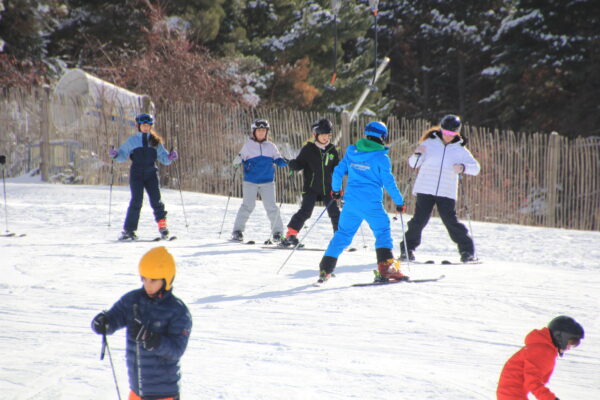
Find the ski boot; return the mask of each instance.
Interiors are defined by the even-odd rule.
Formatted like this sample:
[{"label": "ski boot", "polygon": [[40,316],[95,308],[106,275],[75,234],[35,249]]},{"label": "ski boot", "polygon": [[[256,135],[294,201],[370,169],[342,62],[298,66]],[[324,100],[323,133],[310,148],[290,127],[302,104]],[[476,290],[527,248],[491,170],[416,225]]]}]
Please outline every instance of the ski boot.
[{"label": "ski boot", "polygon": [[401,254],[399,260],[404,261],[415,261],[414,251],[409,249],[408,252],[408,258],[404,248],[402,246],[401,250]]},{"label": "ski boot", "polygon": [[288,247],[293,246],[293,247],[297,246],[299,242],[297,238],[298,231],[292,228],[288,228],[288,232],[286,233],[286,237],[285,239],[281,241],[279,245],[282,247]]},{"label": "ski boot", "polygon": [[158,229],[160,234],[160,238],[164,240],[168,239],[169,237],[169,231],[167,227],[167,224],[166,219],[162,219],[158,221]]},{"label": "ski boot", "polygon": [[317,282],[319,284],[325,283],[327,281],[334,275],[323,270],[321,270],[319,276],[319,278]]},{"label": "ski boot", "polygon": [[234,231],[232,234],[231,240],[241,242],[243,242],[244,238],[243,233],[242,231]]},{"label": "ski boot", "polygon": [[461,257],[460,259],[462,263],[467,263],[477,261],[477,260],[474,256],[474,255],[468,252],[463,252],[461,253]]},{"label": "ski boot", "polygon": [[266,245],[270,245],[275,244],[279,245],[284,239],[283,234],[280,232],[277,232],[273,233],[272,237],[268,239],[263,243]]},{"label": "ski boot", "polygon": [[383,282],[391,280],[406,280],[409,278],[400,271],[400,262],[397,260],[391,259],[383,261],[378,262],[378,268],[375,275],[375,280],[379,282]]},{"label": "ski boot", "polygon": [[120,241],[134,241],[138,239],[138,238],[137,234],[133,231],[131,231],[123,230],[120,235],[118,239]]}]

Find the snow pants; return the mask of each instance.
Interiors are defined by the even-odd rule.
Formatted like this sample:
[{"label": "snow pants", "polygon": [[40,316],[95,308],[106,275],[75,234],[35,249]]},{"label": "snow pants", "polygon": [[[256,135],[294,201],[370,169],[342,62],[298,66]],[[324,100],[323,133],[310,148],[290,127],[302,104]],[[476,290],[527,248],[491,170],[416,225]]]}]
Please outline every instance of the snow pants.
[{"label": "snow pants", "polygon": [[367,221],[375,237],[375,246],[377,250],[383,248],[392,249],[393,245],[389,218],[381,202],[369,202],[347,201],[344,205],[340,216],[338,228],[330,242],[324,255],[325,256],[336,258],[342,253],[344,249],[350,245],[355,234],[359,228],[363,220]]},{"label": "snow pants", "polygon": [[165,207],[161,199],[161,195],[159,185],[157,168],[151,168],[142,170],[131,169],[130,174],[130,182],[131,198],[124,225],[124,230],[129,231],[136,231],[138,227],[138,223],[143,201],[144,188],[148,194],[150,203],[153,210],[156,223],[161,219],[165,219],[167,214]]},{"label": "snow pants", "polygon": [[[307,192],[302,195],[302,201],[300,209],[293,215],[287,226],[297,231],[300,231],[304,224],[311,216],[317,201],[322,199],[325,205],[328,205],[332,199],[330,195],[320,195],[310,191]],[[327,209],[327,212],[331,221],[334,232],[337,231],[339,222],[340,212],[337,202],[333,202]]]},{"label": "snow pants", "polygon": [[234,224],[233,231],[244,231],[249,217],[255,207],[257,195],[260,194],[264,206],[271,224],[271,234],[283,233],[283,225],[278,207],[276,203],[275,192],[275,186],[274,182],[258,184],[246,181],[243,181],[243,201],[238,211]]},{"label": "snow pants", "polygon": [[[420,245],[422,231],[429,221],[434,206],[436,206],[439,214],[452,240],[457,244],[459,253],[467,253],[474,256],[474,244],[472,238],[468,235],[468,231],[464,224],[460,223],[457,218],[455,206],[456,206],[456,200],[450,198],[418,193],[417,195],[415,213],[413,217],[408,223],[408,228],[405,234],[406,238],[406,244],[409,251],[416,249]],[[402,242],[399,248],[404,249],[404,243]]]}]

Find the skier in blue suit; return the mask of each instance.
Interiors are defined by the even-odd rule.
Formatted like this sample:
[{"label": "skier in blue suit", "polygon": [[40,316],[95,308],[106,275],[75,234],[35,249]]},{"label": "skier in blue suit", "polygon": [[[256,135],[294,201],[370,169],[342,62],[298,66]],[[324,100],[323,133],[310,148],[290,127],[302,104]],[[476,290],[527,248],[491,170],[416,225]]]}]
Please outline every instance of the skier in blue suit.
[{"label": "skier in blue suit", "polygon": [[383,279],[403,279],[407,278],[400,272],[399,263],[394,258],[392,251],[393,245],[391,234],[390,221],[383,204],[383,189],[385,188],[396,204],[396,212],[404,212],[406,208],[403,197],[398,188],[391,170],[391,162],[387,154],[389,149],[383,145],[388,140],[388,130],[385,124],[377,120],[366,125],[364,134],[365,138],[360,139],[356,144],[348,147],[344,157],[333,172],[332,183],[332,197],[337,200],[342,198],[342,181],[344,176],[348,176],[344,201],[344,206],[340,216],[338,228],[330,242],[326,251],[320,263],[320,273],[319,282],[324,282],[329,279],[336,265],[338,257],[345,248],[350,245],[363,220],[367,221],[376,238],[375,244],[378,264],[378,278]]}]

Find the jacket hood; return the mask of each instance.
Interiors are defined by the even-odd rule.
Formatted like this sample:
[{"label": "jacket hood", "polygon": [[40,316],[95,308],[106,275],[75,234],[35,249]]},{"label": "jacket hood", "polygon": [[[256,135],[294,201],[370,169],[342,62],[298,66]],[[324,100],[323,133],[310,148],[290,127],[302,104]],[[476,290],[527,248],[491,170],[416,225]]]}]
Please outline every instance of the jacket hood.
[{"label": "jacket hood", "polygon": [[365,152],[369,152],[387,150],[385,146],[368,139],[364,138],[361,138],[356,144],[356,148],[360,151]]},{"label": "jacket hood", "polygon": [[[451,144],[458,143],[462,146],[466,146],[467,142],[468,144],[468,139],[464,136],[461,133],[461,136],[455,136],[453,140],[449,143]],[[436,138],[443,141],[442,135],[443,135],[440,130],[436,130],[438,131],[434,131],[429,134],[429,138],[435,139]]]},{"label": "jacket hood", "polygon": [[553,347],[558,353],[558,350],[552,341],[551,334],[548,328],[543,328],[541,329],[535,329],[528,334],[525,338],[525,345],[527,346],[535,344],[539,344],[546,345]]}]

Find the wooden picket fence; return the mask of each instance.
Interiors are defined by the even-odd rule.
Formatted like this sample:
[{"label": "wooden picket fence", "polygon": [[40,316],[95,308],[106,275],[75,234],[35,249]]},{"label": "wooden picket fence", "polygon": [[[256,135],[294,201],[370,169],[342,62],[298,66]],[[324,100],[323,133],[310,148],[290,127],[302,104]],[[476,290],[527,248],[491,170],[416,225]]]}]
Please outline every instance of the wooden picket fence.
[{"label": "wooden picket fence", "polygon": [[[461,181],[457,206],[459,217],[480,221],[600,231],[600,138],[579,138],[572,140],[556,135],[518,133],[465,126],[463,132],[469,140],[468,148],[483,166],[477,177],[464,176]],[[126,114],[109,105],[93,105],[77,99],[55,98],[46,90],[30,92],[13,91],[0,93],[0,154],[8,155],[7,176],[15,176],[38,168],[44,180],[54,182],[108,185],[111,180],[117,185],[128,185],[129,163],[110,163],[107,154],[111,146],[118,146],[134,132],[133,117],[139,110],[131,110]],[[349,122],[347,114],[320,113],[273,109],[249,109],[192,103],[161,105],[156,111],[156,130],[164,139],[166,148],[176,148],[181,158],[173,165],[160,167],[161,184],[167,187],[211,194],[241,196],[241,173],[232,167],[232,161],[248,137],[252,120],[258,117],[268,119],[272,127],[268,136],[278,147],[284,157],[294,158],[305,141],[311,138],[310,124],[319,118],[326,117],[334,121],[334,140],[343,149],[360,138],[368,117]],[[406,161],[416,146],[422,132],[431,126],[427,121],[392,118],[386,121],[390,130],[389,153],[399,187],[404,192],[416,171],[409,168]],[[276,178],[278,202],[298,203],[302,188],[302,178],[298,173],[290,174],[288,168],[277,168]],[[410,214],[414,211],[414,199],[410,193],[404,193]]]}]

